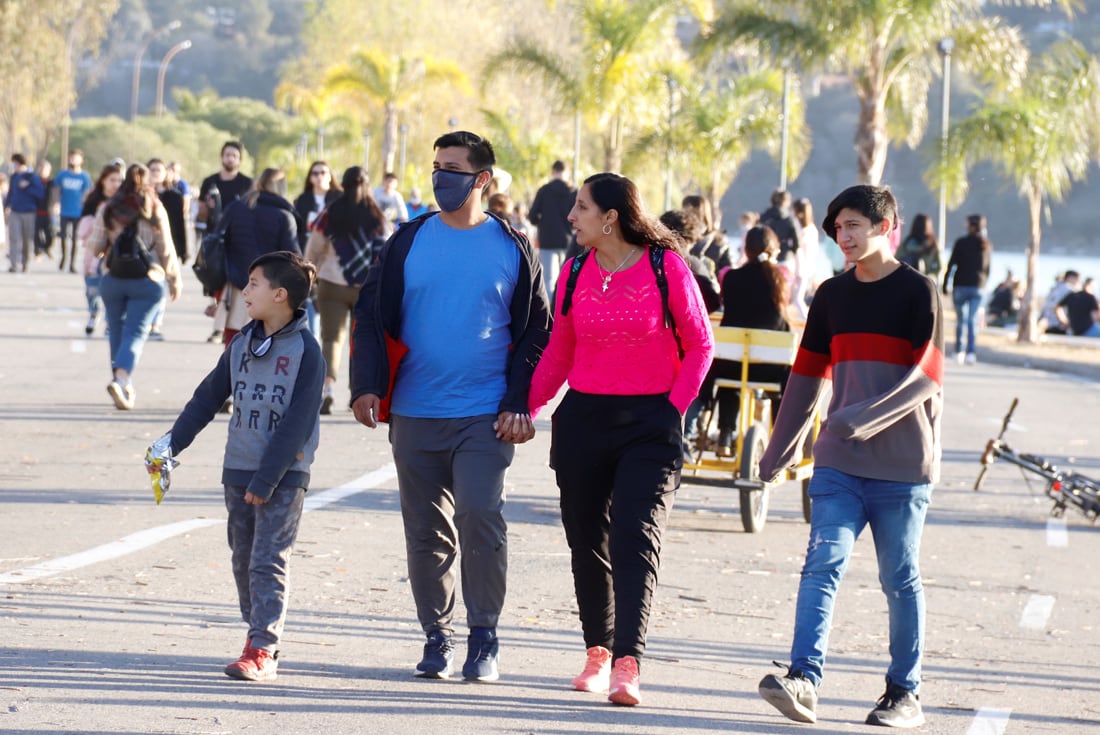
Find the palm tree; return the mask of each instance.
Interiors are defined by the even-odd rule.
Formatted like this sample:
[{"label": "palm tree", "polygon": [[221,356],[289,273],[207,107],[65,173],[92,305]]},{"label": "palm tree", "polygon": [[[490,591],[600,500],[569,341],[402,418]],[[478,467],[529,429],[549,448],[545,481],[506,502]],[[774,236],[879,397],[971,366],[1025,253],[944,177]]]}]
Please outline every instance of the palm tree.
[{"label": "palm tree", "polygon": [[383,129],[382,152],[385,171],[392,171],[398,145],[398,117],[402,110],[416,101],[428,84],[447,85],[467,94],[470,90],[468,78],[458,65],[451,62],[425,57],[411,58],[387,55],[373,50],[357,50],[349,62],[332,67],[326,72],[321,92],[337,101],[347,99],[354,104],[371,103],[381,105],[383,110]]},{"label": "palm tree", "polygon": [[[858,100],[860,115],[854,139],[859,182],[879,184],[883,173],[890,141],[903,141],[914,148],[924,136],[928,118],[927,104],[929,87],[941,68],[936,43],[949,36],[956,42],[952,58],[959,68],[994,88],[1008,88],[1018,83],[1026,68],[1028,53],[1017,28],[1005,24],[1000,18],[982,16],[984,0],[830,0],[774,0],[763,5],[756,0],[736,0],[717,20],[700,45],[705,51],[741,45],[783,59],[795,60],[805,69],[841,72],[849,78]],[[1046,7],[1056,4],[1069,13],[1076,0],[1019,0],[1016,4]]]},{"label": "palm tree", "polygon": [[621,171],[625,135],[629,124],[652,114],[652,98],[645,94],[648,83],[659,65],[676,53],[678,42],[673,33],[677,14],[690,10],[702,19],[709,16],[709,0],[591,0],[578,4],[580,36],[577,51],[569,54],[555,52],[531,40],[518,39],[488,59],[484,68],[485,83],[502,70],[538,77],[563,110],[589,121],[602,133],[604,170]]},{"label": "palm tree", "polygon": [[1041,237],[1043,199],[1062,201],[1075,181],[1083,180],[1091,161],[1100,158],[1100,64],[1080,44],[1069,40],[1060,42],[1032,64],[1034,68],[1019,87],[992,101],[987,101],[972,114],[952,125],[948,132],[946,156],[929,170],[927,177],[935,186],[945,182],[953,205],[960,203],[967,190],[967,172],[978,161],[989,161],[1015,180],[1021,196],[1027,201],[1030,225],[1027,253],[1026,290],[1019,318],[1018,342],[1036,341],[1036,280]]},{"label": "palm tree", "polygon": [[[704,191],[716,212],[720,211],[719,202],[727,184],[755,149],[762,148],[774,156],[778,155],[781,136],[783,70],[774,68],[743,71],[719,84],[696,81],[687,69],[674,76],[674,88],[679,90],[680,106],[673,111],[671,134],[667,122],[637,140],[631,148],[631,160],[654,159],[670,147],[675,170],[686,172],[695,186]],[[795,179],[808,157],[810,145],[801,96],[795,88],[790,107],[791,156],[788,161],[788,174]]]},{"label": "palm tree", "polygon": [[513,177],[509,191],[514,199],[530,202],[542,179],[558,156],[556,152],[561,150],[560,143],[556,136],[546,130],[534,131],[522,131],[510,115],[483,108],[482,114],[488,127],[499,167],[507,171]]}]

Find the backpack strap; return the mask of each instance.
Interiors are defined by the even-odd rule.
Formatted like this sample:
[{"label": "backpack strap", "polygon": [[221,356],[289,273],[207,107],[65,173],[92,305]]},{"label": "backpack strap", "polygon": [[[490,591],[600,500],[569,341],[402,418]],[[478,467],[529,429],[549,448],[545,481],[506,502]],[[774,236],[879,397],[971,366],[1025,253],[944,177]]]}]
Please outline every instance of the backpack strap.
[{"label": "backpack strap", "polygon": [[650,263],[654,273],[662,301],[665,327],[672,329],[673,335],[676,341],[679,353],[682,358],[684,352],[671,310],[669,303],[669,287],[664,265],[665,248],[650,246],[648,250]]},{"label": "backpack strap", "polygon": [[572,297],[575,290],[580,271],[583,265],[591,251],[590,248],[582,251],[573,258],[573,262],[566,283],[566,289],[564,294],[561,312],[563,316],[567,314],[571,306]]}]

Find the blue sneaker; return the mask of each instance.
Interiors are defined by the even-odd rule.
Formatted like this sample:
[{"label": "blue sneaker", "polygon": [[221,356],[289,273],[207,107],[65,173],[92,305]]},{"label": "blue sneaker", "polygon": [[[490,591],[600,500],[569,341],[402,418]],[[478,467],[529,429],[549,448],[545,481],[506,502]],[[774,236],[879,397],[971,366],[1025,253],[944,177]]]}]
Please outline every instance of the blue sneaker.
[{"label": "blue sneaker", "polygon": [[454,649],[454,643],[451,637],[440,631],[434,631],[428,634],[428,640],[424,647],[423,658],[414,671],[414,676],[421,678],[444,679],[448,678],[453,671]]},{"label": "blue sneaker", "polygon": [[494,628],[473,627],[468,637],[468,652],[466,661],[463,667],[463,676],[465,680],[487,682],[499,680],[498,660],[499,654],[499,641]]}]

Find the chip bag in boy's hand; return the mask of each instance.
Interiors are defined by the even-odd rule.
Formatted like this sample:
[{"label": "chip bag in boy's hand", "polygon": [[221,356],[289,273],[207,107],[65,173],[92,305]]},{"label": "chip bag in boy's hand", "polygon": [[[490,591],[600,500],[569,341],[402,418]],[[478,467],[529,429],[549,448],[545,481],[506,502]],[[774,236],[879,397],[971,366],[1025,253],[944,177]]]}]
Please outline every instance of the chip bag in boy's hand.
[{"label": "chip bag in boy's hand", "polygon": [[147,450],[145,457],[145,465],[150,477],[156,503],[160,504],[170,487],[170,472],[180,463],[172,457],[171,446],[171,432],[168,432],[153,443]]}]

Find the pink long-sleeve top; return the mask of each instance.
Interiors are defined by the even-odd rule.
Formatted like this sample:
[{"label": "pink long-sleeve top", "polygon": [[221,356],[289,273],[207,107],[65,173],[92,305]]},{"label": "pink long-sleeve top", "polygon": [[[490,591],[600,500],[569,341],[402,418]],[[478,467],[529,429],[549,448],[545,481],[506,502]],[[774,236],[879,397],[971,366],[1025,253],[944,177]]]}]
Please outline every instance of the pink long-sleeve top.
[{"label": "pink long-sleeve top", "polygon": [[548,345],[533,375],[529,403],[533,416],[553,398],[566,379],[572,389],[584,393],[610,395],[648,395],[668,393],[670,402],[683,414],[697,394],[712,361],[714,345],[708,315],[697,284],[687,264],[674,252],[665,252],[664,260],[669,289],[669,305],[684,353],[681,360],[674,332],[665,326],[662,299],[648,255],[643,255],[630,267],[614,275],[605,293],[594,255],[587,258],[579,274],[568,315],[561,315],[561,309],[572,259],[565,262],[558,283],[553,327]]}]

